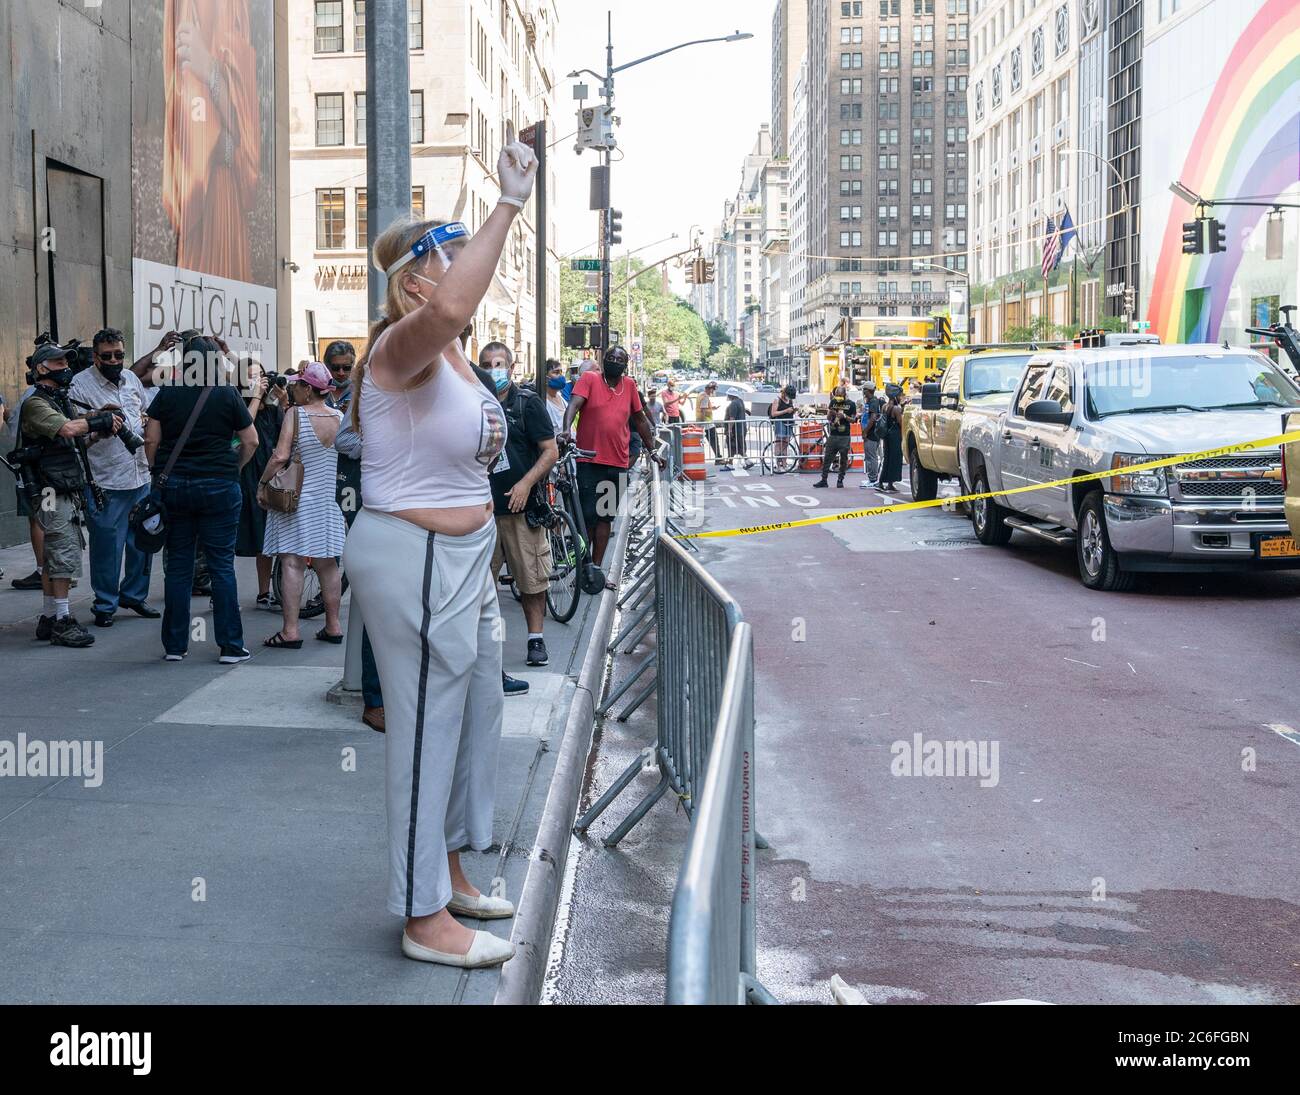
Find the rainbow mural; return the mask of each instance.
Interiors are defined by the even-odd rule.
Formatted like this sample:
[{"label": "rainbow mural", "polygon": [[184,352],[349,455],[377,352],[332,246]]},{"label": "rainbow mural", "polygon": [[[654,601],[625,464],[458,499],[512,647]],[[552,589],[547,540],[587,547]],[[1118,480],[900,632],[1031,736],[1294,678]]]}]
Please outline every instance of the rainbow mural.
[{"label": "rainbow mural", "polygon": [[[1300,4],[1295,0],[1267,0],[1236,42],[1219,76],[1178,179],[1194,192],[1210,198],[1249,197],[1269,200],[1300,179],[1297,140],[1300,136]],[[1182,223],[1193,215],[1184,202],[1175,199],[1170,211],[1153,277],[1147,316],[1162,341],[1216,340],[1228,295],[1242,258],[1240,242],[1267,212],[1266,208],[1232,207],[1214,213],[1224,224],[1228,251],[1213,255],[1182,254]]]}]

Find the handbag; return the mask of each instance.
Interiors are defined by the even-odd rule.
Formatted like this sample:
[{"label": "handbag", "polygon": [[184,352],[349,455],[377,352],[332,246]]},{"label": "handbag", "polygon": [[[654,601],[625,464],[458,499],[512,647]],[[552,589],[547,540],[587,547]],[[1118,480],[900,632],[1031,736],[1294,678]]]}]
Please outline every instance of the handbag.
[{"label": "handbag", "polygon": [[258,500],[265,510],[291,515],[297,511],[304,481],[304,467],[298,452],[298,414],[295,408],[294,425],[294,442],[289,462],[269,479],[259,484]]},{"label": "handbag", "polygon": [[162,493],[212,391],[212,387],[205,387],[200,394],[162,472],[156,479],[150,494],[133,507],[128,518],[128,527],[135,545],[143,554],[154,554],[164,546],[166,539],[166,508],[162,500]]}]

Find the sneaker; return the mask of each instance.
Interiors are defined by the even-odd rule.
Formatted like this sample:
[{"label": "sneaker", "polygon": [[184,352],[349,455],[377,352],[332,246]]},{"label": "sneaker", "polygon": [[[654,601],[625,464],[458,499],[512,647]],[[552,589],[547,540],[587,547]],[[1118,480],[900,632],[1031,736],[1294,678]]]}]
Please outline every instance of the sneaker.
[{"label": "sneaker", "polygon": [[95,641],[94,637],[81,626],[73,615],[69,615],[58,620],[54,623],[50,641],[52,645],[74,648],[85,648],[93,645]]},{"label": "sneaker", "polygon": [[279,613],[282,607],[280,600],[271,593],[257,595],[255,606],[257,610]]},{"label": "sneaker", "polygon": [[541,667],[549,664],[549,659],[547,649],[543,639],[529,639],[527,645],[527,665],[534,667]]},{"label": "sneaker", "polygon": [[821,480],[814,483],[813,486],[815,488],[825,488],[829,486],[828,482],[825,480]]},{"label": "sneaker", "polygon": [[167,662],[181,662],[187,657],[187,653],[166,653],[164,659]]},{"label": "sneaker", "polygon": [[248,660],[252,657],[251,652],[242,647],[222,647],[219,659],[220,664],[227,664],[225,665],[237,664]]},{"label": "sneaker", "polygon": [[507,697],[521,696],[528,693],[530,687],[527,681],[513,678],[502,672],[503,693]]},{"label": "sneaker", "polygon": [[42,615],[38,621],[35,637],[37,641],[48,642],[52,635],[55,622],[53,617]]},{"label": "sneaker", "polygon": [[843,488],[845,484],[844,484],[843,480],[839,480],[836,484],[836,488]]},{"label": "sneaker", "polygon": [[11,581],[12,588],[19,590],[29,591],[42,589],[42,583],[41,572],[38,570],[23,578],[18,578]]}]

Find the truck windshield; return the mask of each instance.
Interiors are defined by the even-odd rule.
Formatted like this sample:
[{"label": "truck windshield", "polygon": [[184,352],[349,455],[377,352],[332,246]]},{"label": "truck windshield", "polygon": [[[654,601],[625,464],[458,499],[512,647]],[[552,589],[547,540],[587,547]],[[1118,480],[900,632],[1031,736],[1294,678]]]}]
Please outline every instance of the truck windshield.
[{"label": "truck windshield", "polygon": [[1251,355],[1190,355],[1175,357],[1135,357],[1088,364],[1085,374],[1088,416],[1097,419],[1116,414],[1153,413],[1169,409],[1208,410],[1300,407],[1300,391],[1284,373],[1266,359]]},{"label": "truck windshield", "polygon": [[1011,394],[1015,391],[1026,363],[1032,354],[989,357],[982,355],[968,359],[966,363],[965,389],[968,399],[996,394]]}]

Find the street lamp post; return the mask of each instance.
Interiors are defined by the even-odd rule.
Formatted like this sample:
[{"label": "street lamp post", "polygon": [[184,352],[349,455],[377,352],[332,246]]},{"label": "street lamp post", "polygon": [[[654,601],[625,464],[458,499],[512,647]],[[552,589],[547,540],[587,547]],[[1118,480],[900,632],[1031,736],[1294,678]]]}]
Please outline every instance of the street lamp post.
[{"label": "street lamp post", "polygon": [[[602,81],[601,97],[605,100],[606,108],[612,109],[614,98],[614,75],[689,46],[719,42],[733,42],[753,38],[752,34],[736,31],[732,35],[687,41],[617,66],[613,63],[612,12],[607,12],[607,38],[605,76],[590,69],[575,70],[567,75],[573,79],[586,72]],[[604,223],[600,241],[602,265],[600,304],[601,349],[608,349],[610,342],[610,301],[612,278],[612,244],[609,213],[612,206],[612,187],[610,183],[611,159],[610,146],[602,148],[604,178],[606,183],[605,198]]]},{"label": "street lamp post", "polygon": [[[1074,148],[1058,149],[1059,153],[1089,156],[1104,164],[1114,177],[1119,189],[1120,197],[1123,204],[1124,223],[1127,229],[1132,209],[1132,205],[1129,199],[1129,189],[1121,175],[1110,159],[1088,149]],[[1108,231],[1103,227],[1101,245],[1097,248],[1088,264],[1090,269],[1097,256],[1105,248]],[[1131,326],[1134,313],[1126,314],[1126,326]],[[1134,309],[1136,309],[1136,286],[1134,288]],[[1105,226],[1109,218],[1103,215],[1102,222]],[[1127,272],[1125,278],[1127,288]],[[1129,298],[1126,293],[1125,300]]]}]

